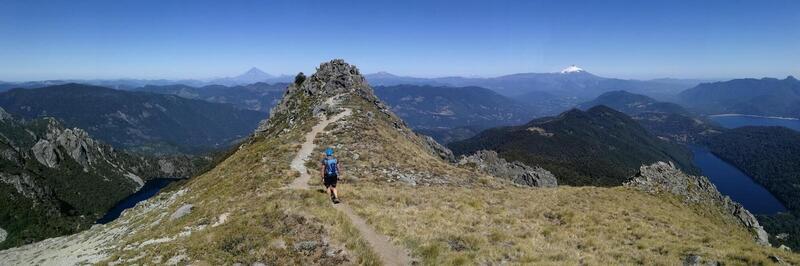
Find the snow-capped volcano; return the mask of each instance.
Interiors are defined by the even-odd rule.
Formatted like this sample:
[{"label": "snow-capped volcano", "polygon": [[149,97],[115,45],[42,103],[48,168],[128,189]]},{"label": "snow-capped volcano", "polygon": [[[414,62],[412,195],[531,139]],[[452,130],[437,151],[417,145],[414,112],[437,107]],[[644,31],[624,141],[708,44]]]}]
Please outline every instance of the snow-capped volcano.
[{"label": "snow-capped volcano", "polygon": [[559,72],[563,74],[570,73],[574,73],[585,72],[585,70],[575,65],[572,65],[568,67]]}]

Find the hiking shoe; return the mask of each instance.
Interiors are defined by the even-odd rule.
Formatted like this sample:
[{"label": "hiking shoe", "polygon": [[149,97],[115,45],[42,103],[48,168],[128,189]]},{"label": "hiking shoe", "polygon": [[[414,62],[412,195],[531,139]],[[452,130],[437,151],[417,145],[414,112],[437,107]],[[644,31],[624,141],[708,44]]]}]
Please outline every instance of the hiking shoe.
[{"label": "hiking shoe", "polygon": [[333,201],[334,204],[336,204],[340,203],[340,200],[338,198],[334,198]]}]

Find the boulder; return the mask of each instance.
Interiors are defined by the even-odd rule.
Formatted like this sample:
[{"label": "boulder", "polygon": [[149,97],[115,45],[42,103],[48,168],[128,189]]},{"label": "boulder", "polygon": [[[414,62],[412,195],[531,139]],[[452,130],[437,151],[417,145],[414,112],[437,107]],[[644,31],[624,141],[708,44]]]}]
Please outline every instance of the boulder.
[{"label": "boulder", "polygon": [[192,204],[185,204],[180,207],[173,213],[170,216],[170,220],[175,220],[179,219],[188,214],[192,212],[193,206]]},{"label": "boulder", "polygon": [[509,180],[517,184],[532,187],[557,187],[557,179],[552,173],[540,167],[532,167],[516,161],[509,163],[504,159],[499,157],[495,151],[481,150],[469,156],[462,156],[457,165],[473,165],[479,169],[491,175]]}]

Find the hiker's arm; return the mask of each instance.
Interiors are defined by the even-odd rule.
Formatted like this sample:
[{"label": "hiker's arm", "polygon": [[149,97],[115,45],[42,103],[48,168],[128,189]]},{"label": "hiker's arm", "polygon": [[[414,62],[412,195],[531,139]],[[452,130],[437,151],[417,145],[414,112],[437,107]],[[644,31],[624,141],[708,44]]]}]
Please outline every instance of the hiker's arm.
[{"label": "hiker's arm", "polygon": [[323,164],[321,164],[320,169],[321,178],[324,180],[325,174],[325,165]]}]

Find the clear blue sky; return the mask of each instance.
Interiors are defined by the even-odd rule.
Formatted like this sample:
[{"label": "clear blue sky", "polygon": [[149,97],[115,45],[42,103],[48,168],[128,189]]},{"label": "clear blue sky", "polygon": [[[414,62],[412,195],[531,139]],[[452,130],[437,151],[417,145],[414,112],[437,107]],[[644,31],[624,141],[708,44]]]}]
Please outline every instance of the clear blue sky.
[{"label": "clear blue sky", "polygon": [[800,1],[418,1],[192,1],[76,1],[0,0],[0,80],[28,80],[78,78],[202,78],[234,75],[256,66],[272,74],[310,72],[322,61],[342,57],[367,72],[386,71],[397,74],[417,76],[471,75],[486,76],[523,72],[555,72],[571,64],[576,64],[596,74],[613,77],[632,78],[680,77],[699,78],[783,76],[800,74]]}]

